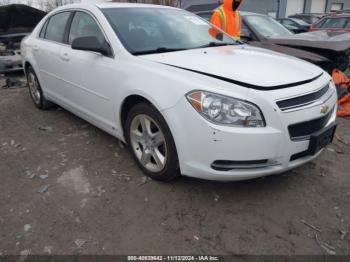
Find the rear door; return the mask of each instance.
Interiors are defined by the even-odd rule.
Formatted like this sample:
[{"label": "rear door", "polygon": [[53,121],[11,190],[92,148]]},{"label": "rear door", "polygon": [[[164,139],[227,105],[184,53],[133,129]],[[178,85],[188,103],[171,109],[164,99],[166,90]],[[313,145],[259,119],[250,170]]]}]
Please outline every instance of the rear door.
[{"label": "rear door", "polygon": [[62,87],[65,83],[62,80],[63,69],[60,54],[63,47],[65,46],[64,41],[66,28],[72,13],[68,11],[62,12],[53,15],[47,20],[42,29],[38,38],[33,41],[33,54],[37,63],[40,72],[39,77],[44,89],[48,96],[55,99],[60,96]]}]

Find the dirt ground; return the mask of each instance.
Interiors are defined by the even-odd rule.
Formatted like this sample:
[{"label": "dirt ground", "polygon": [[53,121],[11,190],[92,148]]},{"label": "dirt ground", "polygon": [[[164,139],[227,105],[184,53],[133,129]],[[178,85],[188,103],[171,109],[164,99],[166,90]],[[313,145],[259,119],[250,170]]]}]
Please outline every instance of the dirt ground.
[{"label": "dirt ground", "polygon": [[[338,119],[337,139],[314,161],[285,174],[242,182],[220,183],[184,178],[168,184],[147,180],[135,164],[130,154],[115,138],[92,126],[70,113],[60,108],[48,111],[41,111],[35,108],[26,88],[18,89],[0,89],[0,255],[17,254],[240,254],[350,254],[350,119]],[[5,81],[2,77],[0,85]]]}]

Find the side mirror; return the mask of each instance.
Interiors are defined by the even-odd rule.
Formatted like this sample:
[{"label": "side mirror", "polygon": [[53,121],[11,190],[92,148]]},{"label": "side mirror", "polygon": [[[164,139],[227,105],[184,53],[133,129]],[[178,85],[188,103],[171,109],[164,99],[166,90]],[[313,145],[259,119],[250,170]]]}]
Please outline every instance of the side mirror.
[{"label": "side mirror", "polygon": [[111,49],[106,41],[102,45],[100,42],[95,36],[88,36],[86,37],[79,37],[74,40],[71,46],[73,50],[74,49],[76,50],[91,51],[101,53],[102,55],[109,56],[112,54]]}]

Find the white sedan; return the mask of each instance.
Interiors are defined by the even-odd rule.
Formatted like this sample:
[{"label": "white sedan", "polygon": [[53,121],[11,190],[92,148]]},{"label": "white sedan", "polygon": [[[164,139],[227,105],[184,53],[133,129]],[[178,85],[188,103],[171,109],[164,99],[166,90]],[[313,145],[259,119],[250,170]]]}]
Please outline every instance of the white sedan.
[{"label": "white sedan", "polygon": [[106,4],[75,4],[56,9],[45,17],[22,43],[23,62],[33,103],[40,109],[48,109],[54,102],[128,144],[136,161],[145,174],[157,180],[168,181],[180,175],[216,180],[240,180],[281,173],[314,159],[333,138],[335,127],[337,97],[335,87],[329,75],[321,69],[306,62],[270,51],[249,46],[236,41],[195,15],[179,9],[153,5],[104,3]]}]

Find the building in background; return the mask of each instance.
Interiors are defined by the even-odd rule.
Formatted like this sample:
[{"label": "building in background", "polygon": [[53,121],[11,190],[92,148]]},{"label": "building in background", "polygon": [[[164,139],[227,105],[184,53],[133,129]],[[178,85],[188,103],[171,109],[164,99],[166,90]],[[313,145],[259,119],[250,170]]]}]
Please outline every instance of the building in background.
[{"label": "building in background", "polygon": [[[286,17],[293,14],[300,13],[322,13],[341,10],[350,8],[350,0],[245,0],[241,8],[242,11],[247,11],[259,13],[268,14],[274,17]],[[222,3],[222,0],[181,0],[181,7],[190,11],[195,12],[207,10],[211,10],[206,8],[214,8],[218,5]]]},{"label": "building in background", "polygon": [[[281,18],[298,13],[328,13],[332,11],[337,11],[345,9],[350,9],[350,0],[245,0],[240,10],[271,15],[273,17],[279,17]],[[215,9],[218,5],[222,4],[223,0],[103,0],[110,2],[122,2],[145,3],[174,6],[183,8],[193,12],[206,11]],[[82,0],[6,0],[0,0],[0,5],[16,2],[17,3],[21,3],[41,9],[45,11],[50,11],[58,6],[70,3],[79,2]]]}]

